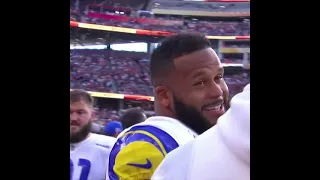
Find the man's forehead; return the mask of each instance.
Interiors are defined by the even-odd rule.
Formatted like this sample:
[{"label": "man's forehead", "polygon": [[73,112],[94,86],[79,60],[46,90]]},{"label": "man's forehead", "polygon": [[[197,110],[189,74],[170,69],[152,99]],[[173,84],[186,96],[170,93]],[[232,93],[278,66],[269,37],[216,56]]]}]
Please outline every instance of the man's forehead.
[{"label": "man's forehead", "polygon": [[219,70],[221,66],[221,64],[220,60],[215,52],[212,48],[205,48],[207,49],[200,50],[184,56],[179,57],[174,60],[175,68],[176,70],[181,71],[191,71],[194,69],[202,68],[204,67],[213,66],[217,67],[217,70]]},{"label": "man's forehead", "polygon": [[89,107],[82,99],[81,101],[73,102],[70,101],[70,108],[74,109],[78,109],[89,108]]}]

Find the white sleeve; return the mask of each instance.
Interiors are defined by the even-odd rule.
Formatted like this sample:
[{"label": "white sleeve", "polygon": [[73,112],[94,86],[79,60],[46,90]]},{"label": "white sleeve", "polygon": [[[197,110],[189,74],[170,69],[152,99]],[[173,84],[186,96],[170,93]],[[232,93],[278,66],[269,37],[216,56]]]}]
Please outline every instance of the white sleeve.
[{"label": "white sleeve", "polygon": [[188,174],[191,162],[191,158],[190,154],[192,154],[193,141],[190,141],[190,142],[186,144],[181,147],[179,147],[168,154],[162,162],[158,167],[154,173],[151,179],[152,180],[187,180],[188,176]]}]

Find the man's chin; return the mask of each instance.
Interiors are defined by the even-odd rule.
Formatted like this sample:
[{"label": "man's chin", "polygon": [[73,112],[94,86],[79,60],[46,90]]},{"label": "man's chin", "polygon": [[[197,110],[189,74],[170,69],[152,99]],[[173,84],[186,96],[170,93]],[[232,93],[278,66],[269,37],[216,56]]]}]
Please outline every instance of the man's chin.
[{"label": "man's chin", "polygon": [[89,121],[89,123],[85,125],[80,127],[81,126],[70,126],[70,142],[73,143],[77,143],[83,140],[87,137],[91,130],[91,124]]},{"label": "man's chin", "polygon": [[208,123],[212,126],[216,125],[217,121],[218,121],[218,117],[208,117],[204,116],[204,117]]},{"label": "man's chin", "polygon": [[70,126],[70,132],[75,132],[80,130],[80,127],[78,126]]},{"label": "man's chin", "polygon": [[84,138],[85,140],[88,134],[85,134],[79,131],[75,132],[70,132],[70,142],[73,143],[78,143],[84,140]]},{"label": "man's chin", "polygon": [[77,129],[73,129],[71,130],[70,128],[70,136],[77,136],[79,134],[80,130],[79,128]]},{"label": "man's chin", "polygon": [[213,119],[209,120],[209,123],[213,126],[217,124],[218,118]]},{"label": "man's chin", "polygon": [[70,131],[70,136],[73,136],[77,134],[79,132],[77,131]]}]

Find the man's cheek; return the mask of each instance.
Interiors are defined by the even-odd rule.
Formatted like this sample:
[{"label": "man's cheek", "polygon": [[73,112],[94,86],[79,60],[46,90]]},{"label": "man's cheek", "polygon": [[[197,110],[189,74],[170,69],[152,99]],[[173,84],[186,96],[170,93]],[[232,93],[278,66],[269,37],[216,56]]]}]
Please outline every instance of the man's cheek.
[{"label": "man's cheek", "polygon": [[89,115],[84,116],[80,117],[80,121],[82,125],[88,123],[91,119]]}]

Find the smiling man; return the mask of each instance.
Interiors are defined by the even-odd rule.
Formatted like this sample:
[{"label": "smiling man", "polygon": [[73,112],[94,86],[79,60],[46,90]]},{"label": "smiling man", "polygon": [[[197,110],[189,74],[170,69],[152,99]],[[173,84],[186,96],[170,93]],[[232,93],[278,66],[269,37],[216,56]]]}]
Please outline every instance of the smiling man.
[{"label": "smiling man", "polygon": [[167,38],[156,48],[152,55],[150,65],[151,77],[154,89],[155,103],[155,111],[157,116],[149,118],[144,122],[135,125],[127,129],[121,134],[111,152],[109,162],[109,175],[107,179],[115,180],[122,179],[150,179],[154,171],[168,153],[179,146],[188,142],[211,127],[216,124],[217,120],[225,111],[225,106],[228,101],[228,89],[223,78],[224,72],[223,67],[215,51],[212,49],[209,41],[205,36],[196,34],[178,34]]}]

